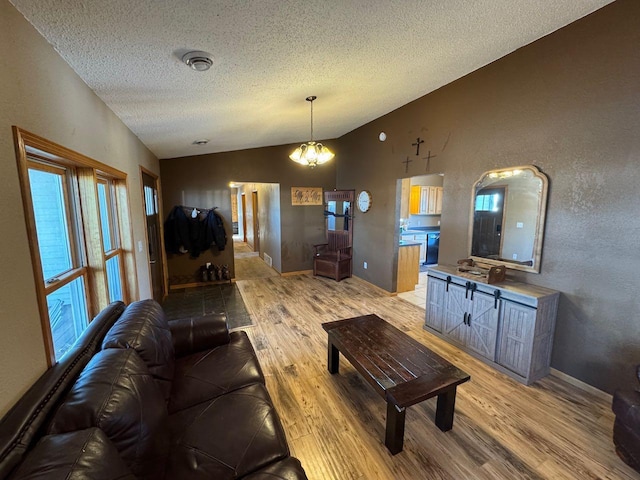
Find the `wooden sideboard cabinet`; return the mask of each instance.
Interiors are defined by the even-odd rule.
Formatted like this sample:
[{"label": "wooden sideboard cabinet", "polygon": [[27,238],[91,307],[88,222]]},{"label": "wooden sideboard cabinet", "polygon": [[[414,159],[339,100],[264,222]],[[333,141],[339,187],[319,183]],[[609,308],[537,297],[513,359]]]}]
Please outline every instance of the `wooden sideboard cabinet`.
[{"label": "wooden sideboard cabinet", "polygon": [[484,284],[458,275],[455,267],[439,266],[428,270],[427,299],[425,313],[425,329],[457,346],[502,372],[527,385],[547,375],[549,371],[559,296],[559,292],[510,280],[494,285]]}]

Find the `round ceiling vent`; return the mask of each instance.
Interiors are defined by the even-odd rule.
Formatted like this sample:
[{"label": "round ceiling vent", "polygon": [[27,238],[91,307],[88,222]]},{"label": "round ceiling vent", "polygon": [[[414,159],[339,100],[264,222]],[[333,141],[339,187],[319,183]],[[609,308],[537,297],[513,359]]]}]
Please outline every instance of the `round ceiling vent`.
[{"label": "round ceiling vent", "polygon": [[191,51],[182,56],[182,61],[188,66],[197,71],[205,71],[209,69],[213,63],[211,59],[207,53],[202,51]]}]

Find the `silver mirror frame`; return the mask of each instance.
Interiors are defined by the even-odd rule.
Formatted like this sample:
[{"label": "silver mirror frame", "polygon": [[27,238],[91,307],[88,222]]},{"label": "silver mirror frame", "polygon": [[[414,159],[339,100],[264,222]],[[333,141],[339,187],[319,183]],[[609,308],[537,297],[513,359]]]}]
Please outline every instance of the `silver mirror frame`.
[{"label": "silver mirror frame", "polygon": [[[533,273],[540,273],[540,268],[546,213],[548,189],[548,177],[533,165],[522,166],[490,170],[485,172],[480,176],[479,180],[474,183],[472,190],[470,216],[468,239],[468,246],[469,258],[480,263],[497,266],[504,266],[509,269]],[[542,183],[542,187],[538,206],[537,221],[533,252],[533,265],[531,266],[507,260],[498,260],[475,256],[471,255],[472,249],[474,225],[474,219],[476,196],[479,186],[493,174],[499,177],[508,172],[512,172],[515,170],[528,170],[532,172],[535,178],[539,178]]]}]

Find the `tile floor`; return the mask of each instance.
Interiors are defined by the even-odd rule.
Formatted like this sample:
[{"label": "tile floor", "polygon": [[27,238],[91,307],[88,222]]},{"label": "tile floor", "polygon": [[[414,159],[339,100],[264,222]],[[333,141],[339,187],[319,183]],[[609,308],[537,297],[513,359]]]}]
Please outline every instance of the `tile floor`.
[{"label": "tile floor", "polygon": [[401,293],[397,295],[400,298],[420,307],[424,309],[426,305],[427,276],[427,272],[425,271],[419,273],[419,282],[416,286],[414,291],[410,291]]}]

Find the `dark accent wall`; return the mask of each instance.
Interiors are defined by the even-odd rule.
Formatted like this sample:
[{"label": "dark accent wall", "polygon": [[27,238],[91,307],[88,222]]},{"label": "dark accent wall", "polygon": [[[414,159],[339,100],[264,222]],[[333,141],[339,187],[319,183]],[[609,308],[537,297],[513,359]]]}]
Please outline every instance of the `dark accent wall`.
[{"label": "dark accent wall", "polygon": [[[619,386],[634,384],[634,368],[640,361],[640,298],[638,294],[640,255],[640,1],[620,0],[475,72],[343,136],[338,140],[337,188],[369,189],[374,196],[371,211],[358,215],[354,232],[354,274],[391,292],[394,288],[398,209],[397,179],[428,173],[444,173],[444,197],[441,224],[440,262],[451,264],[468,255],[468,227],[472,185],[485,170],[528,164],[538,165],[550,178],[547,218],[540,274],[518,274],[524,281],[562,291],[551,366],[610,393]],[[418,136],[425,140],[418,157],[412,144]],[[430,150],[433,156],[427,169],[423,156]],[[378,142],[378,132],[387,132],[387,142]],[[408,156],[412,160],[406,172],[403,162]]]},{"label": "dark accent wall", "polygon": [[[164,212],[169,212],[173,205],[183,205],[207,207],[217,206],[225,221],[228,238],[227,248],[219,253],[215,248],[206,252],[196,259],[190,259],[188,255],[173,255],[168,258],[169,276],[188,275],[205,262],[233,265],[233,247],[231,239],[231,196],[230,182],[278,183],[280,187],[280,239],[276,239],[281,245],[280,258],[282,273],[312,269],[313,244],[323,242],[325,237],[323,206],[291,206],[291,186],[322,187],[326,189],[335,189],[336,161],[311,169],[292,162],[287,156],[299,145],[284,145],[238,151],[161,160],[160,164],[162,183]],[[264,234],[268,236],[260,240],[266,245],[271,244],[273,239],[268,237],[277,233],[277,229],[272,225]],[[335,141],[322,141],[328,147],[335,150]],[[247,191],[246,202],[251,204],[251,194]],[[343,158],[336,154],[336,160]]]}]

